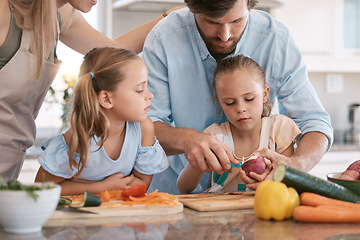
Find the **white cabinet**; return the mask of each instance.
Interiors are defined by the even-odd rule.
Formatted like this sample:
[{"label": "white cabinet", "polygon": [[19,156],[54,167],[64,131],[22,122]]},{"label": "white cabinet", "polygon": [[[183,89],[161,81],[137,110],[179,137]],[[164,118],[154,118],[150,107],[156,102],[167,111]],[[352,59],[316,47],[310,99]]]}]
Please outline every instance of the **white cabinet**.
[{"label": "white cabinet", "polygon": [[289,29],[297,44],[302,52],[309,71],[312,72],[352,72],[356,73],[360,72],[360,50],[348,49],[344,48],[344,21],[345,17],[344,8],[344,0],[304,0],[300,1],[296,0],[283,0],[283,5],[275,9],[273,13],[274,17],[286,25]]}]

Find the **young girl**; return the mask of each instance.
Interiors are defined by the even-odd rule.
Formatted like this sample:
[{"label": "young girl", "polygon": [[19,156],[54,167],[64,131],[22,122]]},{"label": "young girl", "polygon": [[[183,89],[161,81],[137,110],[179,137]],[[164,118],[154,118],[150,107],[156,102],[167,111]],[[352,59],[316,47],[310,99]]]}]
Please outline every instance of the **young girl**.
[{"label": "young girl", "polygon": [[166,155],[154,135],[154,127],[152,121],[147,116],[150,106],[150,100],[153,96],[147,87],[147,69],[143,60],[133,52],[128,50],[107,47],[94,49],[86,55],[80,69],[79,78],[75,91],[72,112],[70,121],[71,129],[65,133],[44,141],[42,147],[44,151],[39,158],[40,167],[35,182],[52,181],[61,185],[62,189],[62,195],[82,194],[86,190],[97,193],[107,190],[120,189],[132,185],[145,183],[149,187],[153,174],[164,171],[168,166]]},{"label": "young girl", "polygon": [[[264,148],[268,148],[284,155],[289,156],[293,154],[296,137],[300,134],[300,130],[291,119],[283,115],[274,115],[270,116],[271,106],[268,98],[269,88],[266,84],[264,72],[258,64],[250,58],[242,55],[226,58],[219,63],[214,74],[214,81],[215,97],[221,106],[229,122],[225,122],[221,124],[213,124],[203,131],[208,133],[224,143],[233,150],[234,157],[241,162],[248,160],[255,152]],[[230,192],[244,190],[246,189],[240,176],[245,175],[240,166],[232,168],[230,172],[219,175],[214,171],[212,174],[211,192]],[[181,173],[177,181],[177,185],[181,193],[188,193],[193,191],[199,183],[203,173],[189,163]],[[256,180],[261,181],[265,179],[271,170],[271,162],[266,159],[266,170],[261,176],[252,172],[252,177]]]},{"label": "young girl", "polygon": [[51,83],[55,77],[61,64],[56,55],[56,48],[58,40],[77,52],[84,54],[94,48],[107,46],[130,49],[141,52],[147,35],[155,24],[169,14],[175,8],[113,40],[107,37],[95,29],[86,21],[81,13],[89,12],[93,6],[97,4],[97,0],[0,0],[0,83],[1,87],[0,92],[0,175],[7,181],[18,178],[26,154],[26,150],[33,145],[36,135],[35,120]]}]

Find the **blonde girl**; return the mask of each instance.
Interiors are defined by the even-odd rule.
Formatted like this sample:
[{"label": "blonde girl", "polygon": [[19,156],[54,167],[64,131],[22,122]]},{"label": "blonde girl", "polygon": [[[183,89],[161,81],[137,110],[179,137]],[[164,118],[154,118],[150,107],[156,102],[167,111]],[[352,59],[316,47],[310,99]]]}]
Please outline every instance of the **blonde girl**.
[{"label": "blonde girl", "polygon": [[[254,153],[264,148],[268,148],[286,156],[291,156],[294,151],[294,145],[296,138],[300,133],[300,131],[294,122],[289,118],[283,115],[270,115],[271,111],[271,106],[268,98],[269,88],[266,83],[264,72],[258,64],[250,58],[239,54],[238,56],[226,58],[219,62],[214,74],[214,81],[215,97],[224,111],[228,121],[220,124],[213,124],[203,131],[213,136],[227,145],[233,152],[233,156],[241,162],[247,160],[254,155]],[[220,175],[215,172],[212,173],[211,192],[229,192],[245,190],[244,181],[252,183],[246,186],[255,190],[258,183],[266,178],[272,177],[269,174],[272,168],[271,162],[266,159],[265,162],[267,167],[265,171],[262,175],[251,173],[251,179],[247,177],[241,168],[241,164],[231,169],[231,171]],[[203,173],[189,163],[179,176],[177,183],[180,192],[185,193],[191,192],[195,189],[199,182]]]},{"label": "blonde girl", "polygon": [[98,0],[0,0],[0,83],[1,87],[0,92],[0,172],[5,181],[18,178],[27,150],[34,143],[36,132],[35,120],[48,90],[60,66],[60,62],[56,56],[56,45],[59,40],[77,52],[85,54],[95,47],[103,47],[108,46],[125,48],[140,52],[147,34],[155,24],[163,18],[165,14],[113,40],[108,38],[90,26],[80,12],[89,12]]},{"label": "blonde girl", "polygon": [[36,182],[47,181],[54,181],[62,186],[62,195],[80,194],[87,190],[97,193],[107,190],[120,189],[132,185],[145,183],[149,187],[153,174],[164,171],[168,166],[166,155],[154,135],[154,127],[152,121],[147,116],[150,106],[150,100],[153,96],[147,87],[147,69],[143,60],[133,52],[128,50],[106,47],[108,48],[96,48],[86,55],[80,69],[79,80],[76,86],[71,117],[71,129],[65,133],[44,141],[42,147],[45,151],[40,155],[39,162],[41,166],[36,177]]}]

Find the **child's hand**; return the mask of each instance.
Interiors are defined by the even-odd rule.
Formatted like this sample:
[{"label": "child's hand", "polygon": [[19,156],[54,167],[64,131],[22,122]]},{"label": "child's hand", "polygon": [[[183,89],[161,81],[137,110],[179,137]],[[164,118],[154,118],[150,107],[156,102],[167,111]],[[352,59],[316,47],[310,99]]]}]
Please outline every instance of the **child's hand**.
[{"label": "child's hand", "polygon": [[264,180],[267,179],[271,179],[272,174],[270,174],[272,170],[272,163],[269,159],[265,158],[264,157],[264,161],[266,166],[264,173],[260,174],[257,174],[253,172],[250,172],[250,176],[252,177],[248,177],[241,167],[239,173],[240,174],[240,178],[242,179],[249,189],[255,190],[258,184]]},{"label": "child's hand", "polygon": [[105,179],[103,181],[104,184],[106,189],[109,190],[120,190],[120,189],[128,187],[130,183],[134,180],[134,175],[129,175],[131,176],[124,177],[122,173],[116,173],[114,174],[109,176]]}]

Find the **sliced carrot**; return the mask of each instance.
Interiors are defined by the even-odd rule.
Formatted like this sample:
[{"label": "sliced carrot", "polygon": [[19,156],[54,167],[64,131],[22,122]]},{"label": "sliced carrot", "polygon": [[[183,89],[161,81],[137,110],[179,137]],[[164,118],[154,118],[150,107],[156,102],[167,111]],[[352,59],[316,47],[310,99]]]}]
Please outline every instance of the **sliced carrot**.
[{"label": "sliced carrot", "polygon": [[358,203],[353,203],[345,201],[330,198],[317,194],[308,192],[304,192],[300,194],[301,205],[313,206],[328,205],[351,208],[360,210],[360,204]]},{"label": "sliced carrot", "polygon": [[101,197],[101,199],[103,202],[107,202],[110,201],[111,197],[109,192],[108,191],[104,191],[104,192],[99,193],[99,197]]},{"label": "sliced carrot", "polygon": [[[127,206],[140,205],[151,206],[166,205],[175,207],[178,203],[177,197],[174,195],[168,193],[158,192],[158,190],[148,193],[143,197],[137,197],[129,196],[129,198],[125,200],[122,195],[120,190],[112,190],[108,191],[105,191],[98,194],[103,200],[103,206],[110,208],[114,208],[122,206]],[[69,198],[74,202],[81,202],[83,198],[83,195],[69,196]]]},{"label": "sliced carrot", "polygon": [[332,206],[327,206],[323,205],[315,207],[301,205],[294,209],[293,217],[295,221],[304,222],[332,223],[360,223],[360,211],[355,211],[352,209],[344,207]]}]

